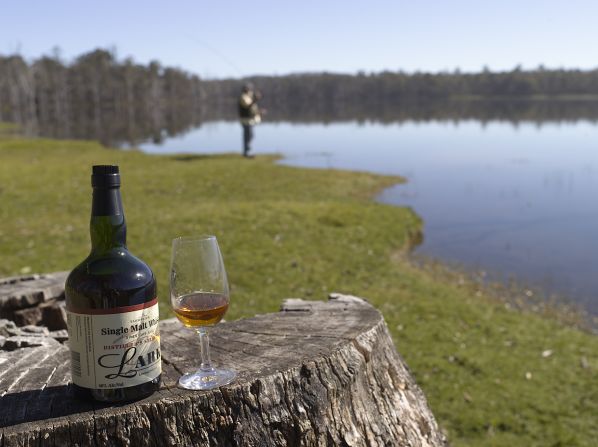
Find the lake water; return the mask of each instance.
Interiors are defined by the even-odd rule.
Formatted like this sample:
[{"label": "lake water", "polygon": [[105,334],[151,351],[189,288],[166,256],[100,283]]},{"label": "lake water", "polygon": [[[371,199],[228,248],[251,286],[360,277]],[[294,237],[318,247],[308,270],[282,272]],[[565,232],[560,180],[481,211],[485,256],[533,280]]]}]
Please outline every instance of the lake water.
[{"label": "lake water", "polygon": [[[326,124],[265,123],[255,128],[254,154],[279,152],[285,156],[284,164],[316,168],[336,168],[402,175],[409,181],[382,192],[378,199],[385,203],[411,207],[424,219],[424,243],[416,250],[423,254],[458,263],[468,268],[483,269],[496,278],[515,278],[548,291],[567,295],[594,314],[598,313],[598,125],[585,121],[559,123],[514,125],[506,122],[461,121],[389,124],[347,122]],[[142,150],[152,153],[198,153],[241,152],[241,128],[237,122],[213,122],[180,136],[168,138],[160,145],[149,143],[140,145]]]}]

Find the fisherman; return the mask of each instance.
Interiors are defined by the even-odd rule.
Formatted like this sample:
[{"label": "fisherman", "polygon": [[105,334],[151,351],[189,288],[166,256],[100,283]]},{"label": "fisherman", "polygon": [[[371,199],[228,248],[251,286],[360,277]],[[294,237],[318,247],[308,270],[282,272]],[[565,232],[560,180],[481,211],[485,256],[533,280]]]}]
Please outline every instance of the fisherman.
[{"label": "fisherman", "polygon": [[243,86],[242,92],[239,98],[239,114],[240,120],[243,130],[243,157],[252,157],[249,153],[251,149],[250,144],[253,138],[253,126],[261,122],[261,116],[259,107],[257,101],[262,98],[260,92],[255,91],[253,84],[248,83]]}]

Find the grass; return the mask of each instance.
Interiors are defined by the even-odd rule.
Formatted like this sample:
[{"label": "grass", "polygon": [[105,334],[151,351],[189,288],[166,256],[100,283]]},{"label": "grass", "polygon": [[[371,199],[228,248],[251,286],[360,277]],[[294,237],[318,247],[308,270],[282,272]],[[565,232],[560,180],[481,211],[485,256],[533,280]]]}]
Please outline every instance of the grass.
[{"label": "grass", "polygon": [[129,227],[129,248],[153,267],[159,280],[163,318],[172,315],[166,302],[170,240],[177,235],[212,232],[219,237],[231,283],[232,303],[228,320],[277,310],[283,297],[323,298],[334,290],[366,297],[383,312],[398,349],[408,363],[440,423],[454,446],[591,446],[598,440],[598,338],[552,319],[521,311],[489,298],[474,285],[415,266],[406,260],[405,249],[421,228],[420,219],[409,210],[371,202],[372,195],[401,179],[362,173],[291,168],[273,164],[274,157],[259,157],[250,161],[234,155],[218,156],[150,156],[138,152],[110,150],[91,142],[12,138],[0,140],[0,275],[69,270],[86,255],[89,247],[88,224],[90,205],[90,165],[98,163],[117,163],[123,174],[123,199]]}]

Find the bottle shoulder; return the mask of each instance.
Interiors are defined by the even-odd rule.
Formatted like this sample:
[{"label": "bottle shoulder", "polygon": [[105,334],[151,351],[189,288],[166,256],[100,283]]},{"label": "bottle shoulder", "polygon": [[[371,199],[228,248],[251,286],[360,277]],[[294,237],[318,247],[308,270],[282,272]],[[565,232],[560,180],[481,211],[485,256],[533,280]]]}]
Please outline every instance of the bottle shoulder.
[{"label": "bottle shoulder", "polygon": [[156,297],[156,280],[153,272],[148,265],[125,249],[121,248],[116,248],[100,254],[92,253],[69,274],[65,286],[67,303],[81,305],[86,304],[93,308],[100,308],[118,306],[125,304],[137,304],[152,300]]}]

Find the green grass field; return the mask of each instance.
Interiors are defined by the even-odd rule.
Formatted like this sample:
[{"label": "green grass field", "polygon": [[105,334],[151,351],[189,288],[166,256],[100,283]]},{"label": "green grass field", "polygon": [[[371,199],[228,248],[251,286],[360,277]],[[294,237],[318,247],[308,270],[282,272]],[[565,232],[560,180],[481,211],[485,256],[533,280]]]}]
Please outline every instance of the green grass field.
[{"label": "green grass field", "polygon": [[277,310],[283,297],[325,298],[328,292],[337,291],[366,297],[383,312],[398,349],[414,373],[440,423],[454,446],[595,446],[598,438],[598,338],[547,318],[513,310],[479,292],[475,285],[412,266],[405,258],[405,250],[421,228],[421,221],[410,210],[373,203],[371,196],[401,179],[360,173],[292,168],[276,165],[272,156],[246,160],[238,156],[151,156],[133,151],[110,150],[92,142],[0,138],[0,275],[68,270],[86,256],[89,248],[90,176],[91,164],[112,163],[121,165],[123,198],[128,224],[128,247],[152,266],[159,280],[162,317],[172,316],[167,303],[167,277],[171,238],[182,234],[211,233],[218,235],[231,283],[232,301],[227,320]]}]

